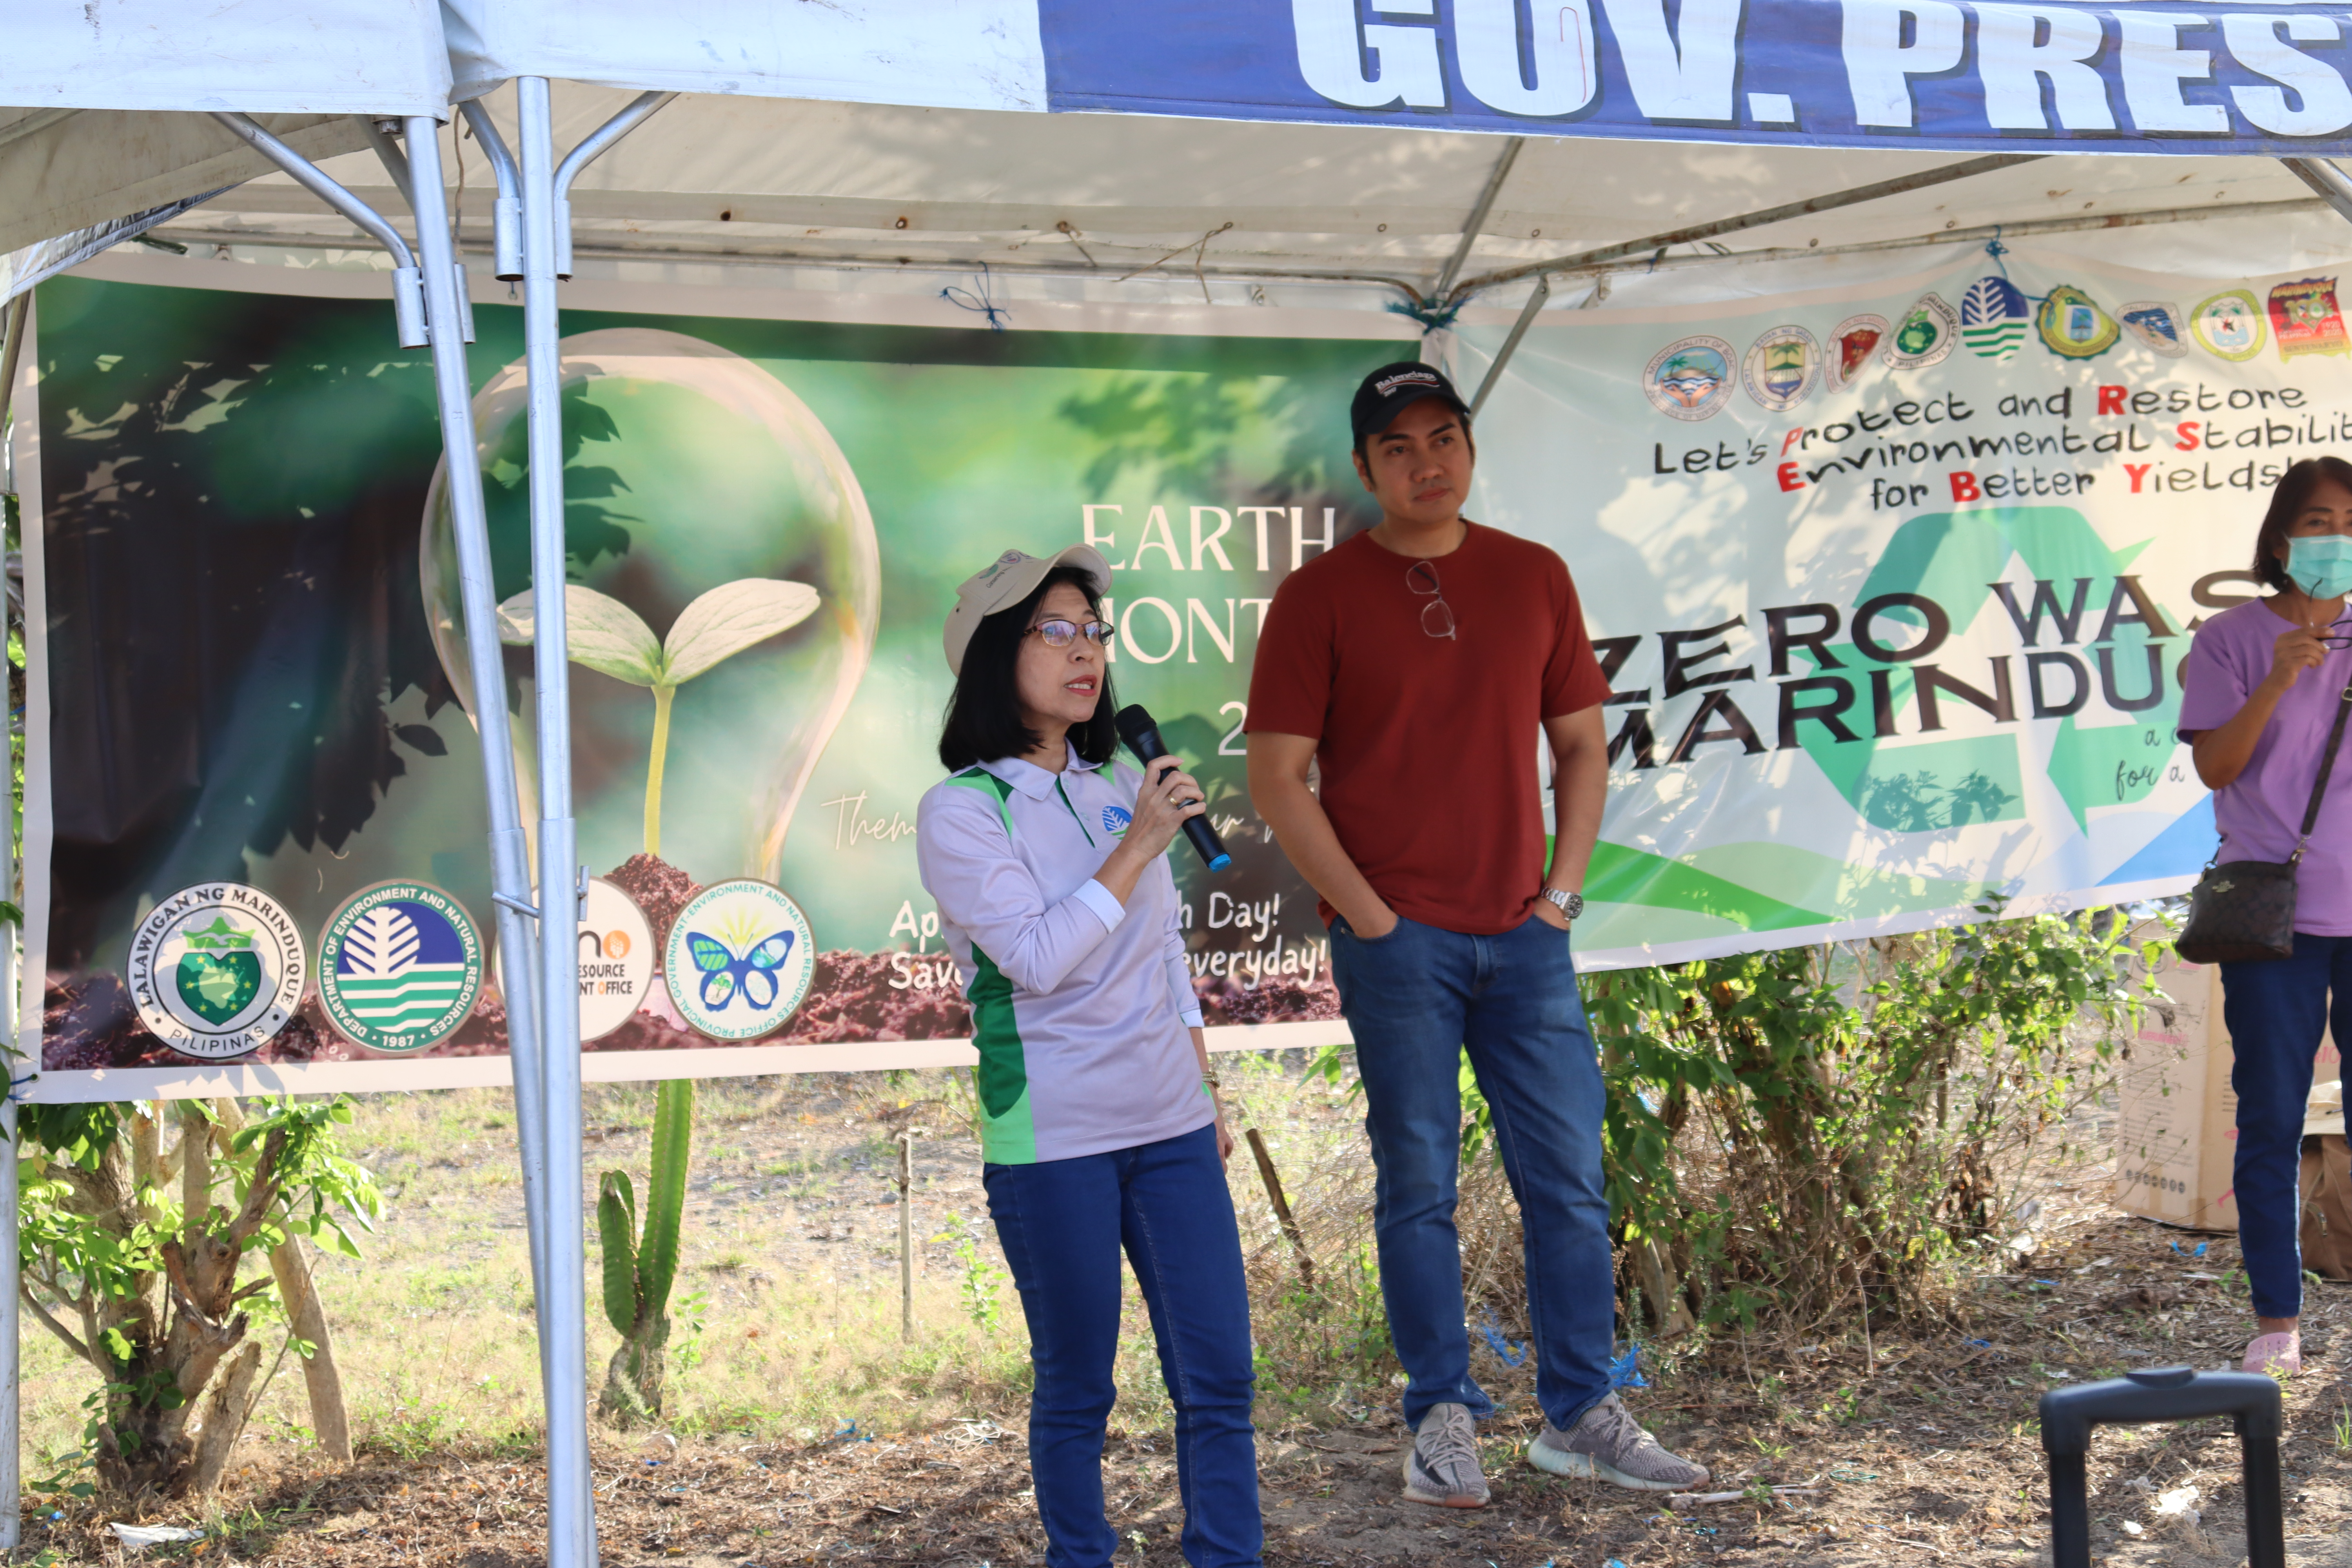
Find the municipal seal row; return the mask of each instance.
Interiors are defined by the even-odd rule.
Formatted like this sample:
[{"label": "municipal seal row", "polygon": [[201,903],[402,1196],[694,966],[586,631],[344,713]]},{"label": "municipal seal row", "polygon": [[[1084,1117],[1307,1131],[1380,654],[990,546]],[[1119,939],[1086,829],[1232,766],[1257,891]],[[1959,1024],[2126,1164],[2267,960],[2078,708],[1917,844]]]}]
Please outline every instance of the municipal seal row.
[{"label": "municipal seal row", "polygon": [[[448,1038],[470,1017],[482,989],[485,943],[480,929],[458,899],[427,882],[392,879],[364,888],[338,906],[319,935],[315,973],[299,924],[283,904],[257,888],[228,881],[199,882],[162,901],[142,919],[131,936],[126,976],[140,1019],[160,1042],[181,1056],[217,1062],[250,1055],[285,1029],[313,986],[324,1013],[341,1035],[371,1053],[399,1057],[423,1052]],[[671,1009],[688,1028],[722,1042],[758,1039],[780,1028],[805,999],[813,976],[816,944],[806,915],[779,886],[754,879],[734,879],[702,889],[679,910],[658,952],[652,924],[634,898],[607,879],[592,879],[580,905],[578,1024],[583,1042],[610,1035],[647,1005],[661,1010],[652,987],[658,968]]]}]

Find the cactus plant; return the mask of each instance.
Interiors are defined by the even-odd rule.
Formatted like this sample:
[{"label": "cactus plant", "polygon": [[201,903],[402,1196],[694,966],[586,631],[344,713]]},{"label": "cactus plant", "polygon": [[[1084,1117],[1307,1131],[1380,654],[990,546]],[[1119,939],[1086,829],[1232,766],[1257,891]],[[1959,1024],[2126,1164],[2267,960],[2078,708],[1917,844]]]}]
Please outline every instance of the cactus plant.
[{"label": "cactus plant", "polygon": [[604,1310],[622,1341],[610,1361],[599,1406],[601,1416],[625,1428],[661,1415],[667,1346],[672,1328],[667,1305],[678,1262],[693,1111],[693,1083],[689,1079],[664,1081],[657,1089],[648,1187],[641,1232],[635,1191],[626,1173],[608,1170],[601,1179],[597,1207]]}]

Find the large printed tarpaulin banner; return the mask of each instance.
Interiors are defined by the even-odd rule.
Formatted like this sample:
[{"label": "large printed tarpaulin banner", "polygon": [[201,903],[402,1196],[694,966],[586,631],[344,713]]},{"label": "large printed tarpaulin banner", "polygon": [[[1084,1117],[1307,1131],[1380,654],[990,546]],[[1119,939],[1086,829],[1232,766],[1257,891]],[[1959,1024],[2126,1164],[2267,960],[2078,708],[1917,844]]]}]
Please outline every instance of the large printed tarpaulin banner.
[{"label": "large printed tarpaulin banner", "polygon": [[1530,331],[1478,431],[1486,520],[1553,541],[1576,571],[1611,687],[1612,797],[1577,941],[1615,961],[1636,945],[1655,960],[1957,919],[1993,898],[2014,912],[2124,901],[2185,889],[2216,845],[2210,804],[2174,732],[2189,636],[2205,616],[2263,593],[2248,568],[2271,487],[2293,460],[2343,450],[2352,435],[2352,351],[2334,274],[2203,280],[2086,265],[2078,258],[1994,251],[1963,267],[1853,289],[1685,310],[1565,311]]},{"label": "large printed tarpaulin banner", "polygon": [[2239,11],[2172,3],[2116,7],[1879,0],[1404,0],[1365,5],[1355,0],[1216,0],[1189,8],[1180,26],[1161,8],[1087,0],[1044,0],[1039,8],[1051,107],[1482,130],[1523,133],[1850,146],[2140,153],[2320,153],[2340,148],[2352,119],[2342,7]]},{"label": "large printed tarpaulin banner", "polygon": [[[992,330],[933,300],[925,314],[972,329],[566,309],[563,351],[577,824],[593,889],[581,937],[590,1076],[621,1078],[969,1061],[969,1017],[916,870],[912,830],[950,686],[939,637],[957,584],[1009,547],[1045,552],[1091,533],[1120,562],[1118,690],[1149,705],[1210,788],[1235,866],[1217,878],[1178,859],[1202,1000],[1221,1043],[1307,1044],[1343,1038],[1315,905],[1247,809],[1240,727],[1258,623],[1292,567],[1371,521],[1349,466],[1346,405],[1363,371],[1412,351],[1409,324],[1377,312],[1282,311],[1328,336],[1271,333],[1275,311],[1238,312],[1262,336]],[[468,684],[427,358],[393,347],[377,280],[322,274],[332,298],[61,279],[37,291],[37,452],[26,464],[36,626],[26,891],[45,1098],[499,1082],[508,1074],[475,716],[510,727],[527,793],[535,783],[530,648],[507,647],[507,689],[483,704]],[[520,310],[485,290],[472,362],[503,639],[525,642],[531,623]],[[769,292],[663,290],[667,300],[772,310]],[[621,286],[573,285],[571,302],[648,297]]]},{"label": "large printed tarpaulin banner", "polygon": [[[1572,567],[1611,686],[1612,799],[1576,942],[1587,968],[1638,964],[1961,920],[1994,896],[2018,910],[2107,903],[2182,889],[2213,846],[2210,812],[2170,732],[2189,629],[2240,596],[2266,488],[2288,460],[2342,447],[2351,347],[2331,276],[2195,280],[2014,255],[1864,288],[1688,309],[1564,312],[1534,330],[1481,420],[1475,517],[1552,544]],[[592,888],[581,934],[591,1075],[608,1079],[964,1060],[967,1016],[916,873],[911,830],[949,686],[937,638],[955,583],[1001,551],[1093,541],[1116,563],[1117,681],[1198,767],[1237,864],[1222,877],[1176,856],[1197,982],[1220,1045],[1343,1039],[1315,903],[1247,805],[1242,728],[1258,627],[1283,577],[1373,521],[1349,465],[1344,405],[1363,370],[1411,352],[1392,318],[1343,310],[1195,312],[1261,334],[1011,330],[765,318],[774,295],[588,285],[567,313],[564,360],[578,817]],[[67,279],[41,289],[28,577],[36,622],[26,858],[45,1097],[493,1082],[506,1076],[475,715],[509,725],[530,780],[529,650],[509,646],[504,693],[468,690],[425,361],[392,348],[364,280],[317,274],[299,296]],[[519,311],[485,300],[474,363],[503,641],[530,630]],[[1502,329],[1467,330],[1465,374]]]},{"label": "large printed tarpaulin banner", "polygon": [[204,10],[117,0],[103,29],[67,5],[18,6],[30,35],[0,59],[0,103],[129,110],[235,108],[261,112],[440,113],[445,88],[460,100],[527,74],[636,89],[1018,111],[1104,110],[1544,134],[1874,147],[2332,154],[2352,124],[2342,5],[2210,6],[2163,0],[2128,5],[2013,5],[1932,0],[1193,0],[1179,9],[1144,0],[886,0],[777,8],[772,0],[446,0],[444,5],[249,4]]},{"label": "large printed tarpaulin banner", "polygon": [[1136,0],[886,0],[859,6],[799,6],[782,26],[769,0],[690,0],[655,9],[624,0],[453,0],[444,8],[460,98],[519,75],[542,75],[629,88],[1013,110],[1097,110],[1558,135],[1895,148],[2187,153],[2334,153],[2352,123],[2343,6],[2210,7],[2163,0],[2126,6],[1978,4],[1949,0],[1196,0],[1180,8]]}]

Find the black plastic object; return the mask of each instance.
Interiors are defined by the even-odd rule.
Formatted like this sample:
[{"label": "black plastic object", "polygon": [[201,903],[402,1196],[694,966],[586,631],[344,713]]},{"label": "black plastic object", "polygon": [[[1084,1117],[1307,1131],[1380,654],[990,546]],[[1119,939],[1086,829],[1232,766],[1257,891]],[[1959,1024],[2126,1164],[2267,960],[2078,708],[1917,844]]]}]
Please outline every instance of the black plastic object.
[{"label": "black plastic object", "polygon": [[[1155,721],[1141,705],[1131,705],[1117,712],[1114,722],[1119,735],[1142,763],[1147,763],[1171,754],[1161,740]],[[1204,816],[1183,819],[1184,833],[1209,870],[1213,872],[1227,869],[1232,860],[1213,826]],[[1163,770],[1160,777],[1164,778],[1171,770]]]},{"label": "black plastic object", "polygon": [[2283,1426],[2280,1386],[2269,1375],[2242,1372],[2200,1372],[2179,1366],[2135,1371],[2121,1378],[2052,1390],[2040,1402],[2041,1439],[2049,1458],[2051,1479],[2052,1559],[2053,1568],[2090,1568],[2086,1461],[2093,1427],[2106,1425],[2135,1425],[2231,1415],[2241,1442],[2249,1568],[2285,1568],[2279,1449]]}]

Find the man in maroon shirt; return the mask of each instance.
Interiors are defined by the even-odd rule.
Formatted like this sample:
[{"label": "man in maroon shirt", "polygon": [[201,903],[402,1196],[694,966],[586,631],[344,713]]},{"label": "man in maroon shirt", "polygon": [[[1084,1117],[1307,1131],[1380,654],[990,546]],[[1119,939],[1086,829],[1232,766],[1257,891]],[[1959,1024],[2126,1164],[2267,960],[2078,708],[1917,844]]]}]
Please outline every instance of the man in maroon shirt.
[{"label": "man in maroon shirt", "polygon": [[[1441,372],[1403,362],[1368,375],[1351,406],[1357,472],[1381,509],[1381,522],[1291,574],[1276,595],[1255,657],[1247,719],[1250,786],[1256,809],[1319,898],[1331,931],[1333,972],[1354,1037],[1377,1173],[1375,1226],[1391,1335],[1409,1379],[1402,1412],[1417,1436],[1404,1465],[1407,1497],[1454,1508],[1485,1504],[1474,1422],[1494,1409],[1470,1372],[1455,1213],[1460,1114],[1457,1060],[1466,1047],[1523,1218],[1528,1300],[1546,1428],[1527,1451],[1537,1468],[1644,1489],[1682,1490],[1709,1476],[1643,1432],[1612,1389],[1615,1290],[1601,1152],[1604,1088],[1576,984],[1569,935],[1601,823],[1608,763],[1601,707],[1607,694],[1566,566],[1552,550],[1463,519],[1475,458],[1466,407]],[[1556,849],[1547,861],[1537,738],[1551,751]],[[1320,798],[1307,782],[1319,759]]]}]

